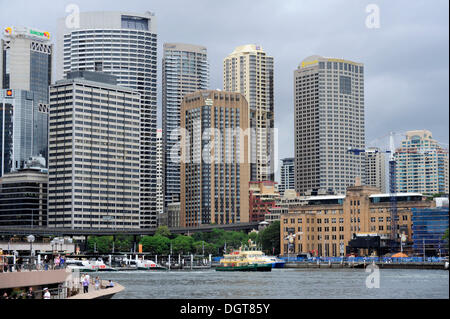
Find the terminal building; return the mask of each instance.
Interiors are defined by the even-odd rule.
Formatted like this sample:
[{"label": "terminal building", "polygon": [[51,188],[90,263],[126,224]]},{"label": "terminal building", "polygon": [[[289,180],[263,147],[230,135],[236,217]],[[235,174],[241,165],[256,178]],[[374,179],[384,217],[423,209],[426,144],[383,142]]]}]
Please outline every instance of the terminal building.
[{"label": "terminal building", "polygon": [[[286,255],[290,253],[309,253],[315,256],[338,257],[346,253],[350,243],[357,235],[366,234],[377,234],[380,238],[387,239],[391,236],[391,194],[380,194],[376,187],[356,185],[347,188],[347,195],[338,195],[316,196],[306,198],[305,203],[289,207],[288,212],[281,214],[281,254]],[[413,208],[429,208],[435,206],[434,202],[427,199],[419,193],[396,193],[398,217],[396,234],[399,236],[403,234],[406,238],[404,249],[412,252],[412,224]],[[291,252],[289,252],[289,236],[295,237]]]}]

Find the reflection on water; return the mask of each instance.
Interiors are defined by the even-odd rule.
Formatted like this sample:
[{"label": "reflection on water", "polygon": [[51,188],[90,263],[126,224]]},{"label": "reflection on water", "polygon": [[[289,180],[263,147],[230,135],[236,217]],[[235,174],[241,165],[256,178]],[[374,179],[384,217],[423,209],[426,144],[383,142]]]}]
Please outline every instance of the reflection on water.
[{"label": "reflection on water", "polygon": [[427,298],[449,298],[449,272],[444,270],[406,270],[380,269],[380,289],[367,289],[366,284],[366,279],[370,274],[361,269],[275,269],[270,273],[231,273],[217,272],[213,270],[192,272],[187,271],[157,272],[139,272],[105,273],[101,274],[101,279],[117,281],[127,289],[114,297],[117,299],[305,299],[312,298],[316,299],[327,298],[361,299],[378,298],[386,299]]}]

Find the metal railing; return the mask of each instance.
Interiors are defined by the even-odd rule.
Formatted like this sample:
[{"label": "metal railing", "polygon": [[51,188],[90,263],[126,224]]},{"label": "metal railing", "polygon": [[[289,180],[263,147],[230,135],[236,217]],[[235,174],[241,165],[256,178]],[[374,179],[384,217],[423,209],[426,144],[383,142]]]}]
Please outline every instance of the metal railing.
[{"label": "metal railing", "polygon": [[448,259],[444,257],[379,257],[313,257],[309,258],[301,257],[281,257],[279,258],[287,262],[310,262],[317,263],[317,262],[324,263],[340,263],[344,262],[355,263],[370,263],[374,262],[383,263],[444,263]]},{"label": "metal railing", "polygon": [[6,264],[0,265],[0,273],[13,272],[39,271],[45,271],[54,270],[65,269],[67,268],[66,264],[62,264],[56,265],[53,263],[26,263],[18,264],[20,263],[16,263],[14,264]]}]

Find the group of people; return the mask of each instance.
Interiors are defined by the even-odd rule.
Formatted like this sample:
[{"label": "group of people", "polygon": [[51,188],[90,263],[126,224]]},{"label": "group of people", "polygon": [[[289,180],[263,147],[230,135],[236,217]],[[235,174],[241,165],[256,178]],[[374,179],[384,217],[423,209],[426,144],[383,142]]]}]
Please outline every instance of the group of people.
[{"label": "group of people", "polygon": [[[89,274],[82,274],[80,278],[80,283],[83,288],[83,293],[89,293],[89,288],[91,284],[91,279]],[[95,290],[100,290],[101,286],[101,282],[99,277],[97,275],[94,280],[93,282]],[[112,288],[114,287],[114,283],[110,280],[108,285],[104,288]]]},{"label": "group of people", "polygon": [[35,299],[35,293],[32,287],[29,287],[28,291],[27,292],[23,291],[19,292],[14,292],[9,295],[8,294],[7,292],[4,292],[0,299]]}]

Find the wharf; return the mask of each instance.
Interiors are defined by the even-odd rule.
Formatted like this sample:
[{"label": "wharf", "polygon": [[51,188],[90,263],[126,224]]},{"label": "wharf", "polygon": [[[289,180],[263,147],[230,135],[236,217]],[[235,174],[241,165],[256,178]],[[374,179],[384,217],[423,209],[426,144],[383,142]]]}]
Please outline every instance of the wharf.
[{"label": "wharf", "polygon": [[[365,268],[368,266],[373,264],[369,262],[365,263],[347,263],[349,262],[341,263],[318,263],[296,262],[288,262],[285,264],[285,268],[290,269],[319,269],[342,268]],[[445,263],[379,263],[374,263],[379,269],[434,269],[445,270]]]}]

